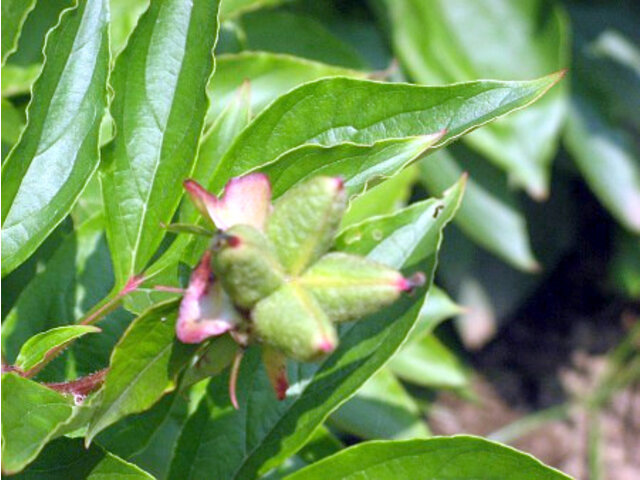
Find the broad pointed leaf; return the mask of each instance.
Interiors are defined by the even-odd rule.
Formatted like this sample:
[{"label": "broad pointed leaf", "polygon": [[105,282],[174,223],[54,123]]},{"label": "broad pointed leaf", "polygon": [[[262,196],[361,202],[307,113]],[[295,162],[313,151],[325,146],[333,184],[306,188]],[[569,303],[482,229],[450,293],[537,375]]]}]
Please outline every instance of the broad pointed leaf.
[{"label": "broad pointed leaf", "polygon": [[[67,233],[50,258],[41,260],[40,272],[22,290],[16,302],[4,319],[2,326],[2,351],[9,363],[15,361],[21,346],[35,335],[50,329],[75,323],[96,303],[109,293],[113,285],[110,257],[104,236],[104,220],[98,215],[76,227],[74,231]],[[80,374],[86,374],[107,366],[103,363],[108,357],[108,352],[113,345],[114,339],[122,330],[122,324],[127,321],[127,316],[115,313],[101,324],[104,332],[99,335],[78,339],[73,346],[74,354],[81,355],[82,361],[77,357],[78,362],[74,369]],[[81,343],[84,353],[74,351]],[[45,372],[55,368],[53,363]]]},{"label": "broad pointed leaf", "polygon": [[231,99],[236,91],[246,81],[250,82],[251,94],[251,110],[254,115],[259,113],[270,103],[284,93],[304,83],[324,77],[337,76],[364,77],[367,73],[327,64],[289,55],[266,52],[247,51],[236,54],[224,54],[217,57],[216,74],[212,79],[207,89],[213,101],[208,116],[209,120],[213,120]]},{"label": "broad pointed leaf", "polygon": [[[32,99],[27,109],[27,125],[19,141],[9,155],[2,169],[2,276],[6,275],[26,259],[68,213],[98,164],[98,145],[100,125],[106,104],[106,84],[109,60],[108,31],[108,6],[106,0],[80,1],[74,9],[66,11],[57,27],[48,35],[45,50],[46,60],[41,74],[33,88]],[[43,181],[46,172],[47,182]]]},{"label": "broad pointed leaf", "polygon": [[71,397],[67,397],[33,381],[20,377],[14,373],[2,374],[2,473],[14,473],[20,471],[37,456],[40,451],[56,432],[57,427],[64,423],[73,413],[73,401]]},{"label": "broad pointed leaf", "polygon": [[189,175],[193,166],[207,108],[205,88],[214,67],[212,52],[216,42],[218,28],[217,17],[219,0],[152,2],[140,20],[126,47],[118,58],[112,77],[115,95],[111,109],[117,134],[105,153],[106,161],[101,178],[107,218],[107,232],[114,263],[117,284],[122,286],[130,276],[141,272],[160,244],[165,233],[160,224],[170,222],[183,193],[181,181]]},{"label": "broad pointed leaf", "polygon": [[351,447],[286,477],[286,480],[311,480],[331,478],[336,480],[360,478],[373,478],[380,480],[407,478],[418,480],[473,480],[477,479],[544,480],[571,480],[568,476],[543,464],[531,456],[506,446],[475,437],[467,436],[456,436],[421,440],[368,442]]},{"label": "broad pointed leaf", "polygon": [[334,146],[306,145],[289,151],[281,156],[274,162],[259,170],[268,175],[272,186],[273,197],[276,198],[298,183],[313,176],[320,175],[339,177],[344,181],[344,186],[350,196],[360,194],[375,182],[379,182],[395,174],[429,150],[442,137],[441,132],[428,135],[379,141],[370,145],[358,145],[350,143],[342,143]]},{"label": "broad pointed leaf", "polygon": [[398,83],[394,84],[344,78],[328,78],[306,84],[279,98],[258,116],[241,134],[219,164],[213,182],[213,191],[219,191],[229,178],[271,163],[287,151],[305,144],[330,146],[346,142],[369,144],[386,139],[431,134],[447,129],[440,143],[444,144],[496,118],[526,106],[540,97],[561,78],[562,74],[554,74],[537,80],[517,82],[480,81],[441,87],[425,87]]},{"label": "broad pointed leaf", "polygon": [[[239,22],[245,37],[243,42],[246,49],[256,51],[265,51],[293,55],[329,64],[351,68],[361,68],[365,65],[359,54],[351,44],[345,42],[333,33],[319,21],[312,17],[283,10],[266,10],[253,12],[242,17]],[[297,40],[291,42],[292,37]]]},{"label": "broad pointed leaf", "polygon": [[358,391],[356,395],[349,400],[331,415],[329,422],[341,430],[364,439],[403,439],[429,437],[429,431],[425,423],[422,419],[419,407],[400,382],[388,368],[384,368],[368,380]]},{"label": "broad pointed leaf", "polygon": [[468,385],[469,379],[469,372],[460,359],[432,334],[417,338],[413,338],[405,344],[403,348],[390,362],[388,368],[401,379],[411,383],[427,387],[461,389]]},{"label": "broad pointed leaf", "polygon": [[36,461],[20,474],[16,476],[16,480],[65,480],[69,479],[80,480],[155,480],[152,476],[135,465],[126,461],[96,445],[92,445],[89,449],[85,449],[80,439],[61,438],[53,442],[46,447]]},{"label": "broad pointed leaf", "polygon": [[96,434],[125,416],[146,410],[159,400],[164,393],[175,388],[175,379],[180,370],[184,368],[193,351],[190,347],[178,342],[175,337],[175,325],[177,314],[177,302],[171,301],[159,305],[137,318],[128,328],[112,353],[110,367],[103,386],[96,400],[97,405],[86,434],[86,443],[90,442]]}]

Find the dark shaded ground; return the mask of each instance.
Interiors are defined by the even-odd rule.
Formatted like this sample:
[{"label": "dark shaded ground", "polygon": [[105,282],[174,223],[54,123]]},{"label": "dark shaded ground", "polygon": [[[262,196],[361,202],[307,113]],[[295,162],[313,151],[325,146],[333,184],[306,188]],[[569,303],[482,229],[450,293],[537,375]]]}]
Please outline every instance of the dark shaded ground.
[{"label": "dark shaded ground", "polygon": [[[618,297],[609,291],[604,282],[607,265],[612,250],[613,222],[583,186],[577,183],[571,192],[580,208],[577,230],[578,243],[564,255],[526,303],[504,322],[494,338],[483,349],[470,355],[470,361],[478,373],[473,389],[480,399],[477,403],[466,401],[452,394],[441,395],[430,418],[431,429],[440,434],[469,433],[489,435],[533,412],[568,404],[587,397],[601,380],[605,366],[605,355],[620,344],[634,322],[640,320],[640,305]],[[496,439],[505,440],[580,479],[589,479],[588,458],[589,436],[599,424],[603,479],[640,479],[640,385],[631,384],[613,395],[598,416],[599,423],[591,421],[583,408],[573,407],[560,414],[562,420],[548,422],[521,436],[501,431]]]}]

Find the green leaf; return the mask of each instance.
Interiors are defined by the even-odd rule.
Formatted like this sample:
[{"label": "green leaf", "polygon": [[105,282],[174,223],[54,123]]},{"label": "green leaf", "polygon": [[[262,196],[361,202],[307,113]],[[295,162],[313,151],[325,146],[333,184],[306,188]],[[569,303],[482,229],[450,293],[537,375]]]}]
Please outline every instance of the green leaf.
[{"label": "green leaf", "polygon": [[[176,395],[173,405],[169,414],[165,420],[154,433],[144,450],[133,456],[130,460],[159,479],[166,479],[168,475],[172,455],[180,433],[190,413],[197,401],[193,392],[199,389],[195,388],[190,391],[190,398],[187,398],[183,395]],[[206,381],[200,385],[206,387]]]},{"label": "green leaf", "polygon": [[344,404],[330,416],[330,422],[341,430],[364,439],[402,439],[428,437],[429,433],[425,423],[421,419],[421,413],[418,406],[389,369],[384,368],[373,376],[358,390],[357,394]]},{"label": "green leaf", "polygon": [[32,84],[34,83],[41,71],[42,65],[38,64],[27,66],[8,64],[2,67],[2,97],[8,97],[20,95],[29,94]]},{"label": "green leaf", "polygon": [[532,103],[556,83],[563,74],[554,74],[537,80],[520,82],[480,81],[441,87],[425,87],[398,83],[394,84],[344,78],[328,78],[306,84],[277,99],[244,130],[220,162],[213,181],[214,191],[221,189],[228,179],[273,162],[287,151],[305,144],[330,146],[346,142],[369,144],[386,139],[431,134],[447,129],[441,143],[445,144],[491,120]]},{"label": "green leaf", "polygon": [[426,260],[434,263],[437,250],[433,245],[437,245],[441,234],[440,230],[454,215],[457,210],[463,194],[466,178],[464,177],[444,193],[443,199],[430,199],[415,203],[390,215],[376,217],[350,227],[341,232],[336,239],[335,246],[337,250],[358,255],[365,255],[371,259],[395,268],[401,267],[405,270],[410,270],[420,266]]},{"label": "green leaf", "polygon": [[1,106],[2,143],[11,146],[17,142],[24,125],[25,121],[23,112],[17,108],[10,102],[3,98]]},{"label": "green leaf", "polygon": [[[344,325],[341,329],[340,344],[336,351],[320,364],[290,364],[288,374],[290,385],[286,398],[280,402],[276,400],[256,349],[249,349],[241,366],[237,386],[239,410],[232,409],[227,392],[228,374],[219,375],[211,380],[205,396],[183,430],[176,448],[169,478],[255,478],[281,463],[299,449],[329,414],[349,397],[395,353],[409,333],[415,322],[428,286],[427,285],[380,312],[355,323]],[[409,250],[419,247],[422,268],[432,277],[443,228],[451,219],[461,199],[464,183],[460,181],[443,199],[422,203],[422,215],[402,215],[394,224],[400,235],[390,228],[378,237],[377,243],[381,246],[376,258],[395,268],[409,267],[401,258],[393,254],[401,245]],[[434,208],[439,202],[447,205],[437,217],[433,218]],[[391,223],[392,218],[382,218],[380,222]],[[404,228],[404,240],[400,239]]]},{"label": "green leaf", "polygon": [[410,340],[419,338],[433,331],[435,327],[445,320],[459,314],[463,313],[465,309],[453,301],[446,292],[434,285],[429,289],[429,294],[421,311],[416,325],[410,336]]},{"label": "green leaf", "polygon": [[470,175],[464,200],[454,222],[471,240],[506,261],[512,266],[525,271],[536,271],[539,267],[531,248],[526,221],[515,196],[508,187],[506,177],[490,165],[483,164],[482,158],[470,151],[462,145],[455,145],[447,149],[436,152],[431,157],[419,163],[420,180],[433,196],[439,194],[456,180],[466,170]]},{"label": "green leaf", "polygon": [[150,0],[110,0],[111,17],[110,26],[110,36],[111,50],[114,55],[120,52],[127,42],[130,35],[134,30],[141,14],[146,10]]},{"label": "green leaf", "polygon": [[469,382],[469,372],[455,354],[453,353],[432,334],[416,339],[412,338],[390,362],[389,367],[392,372],[400,378],[408,382],[427,387],[461,389],[467,386]]},{"label": "green leaf", "polygon": [[71,415],[73,410],[73,400],[63,395],[33,381],[20,377],[13,373],[2,374],[2,472],[10,474],[20,471],[36,457],[40,451],[56,432],[57,427],[64,423]]},{"label": "green leaf", "polygon": [[180,370],[184,368],[193,351],[192,347],[179,343],[175,338],[175,324],[177,316],[177,301],[169,301],[149,310],[135,320],[126,331],[116,346],[111,356],[110,368],[98,397],[96,408],[85,437],[87,445],[101,431],[127,415],[144,411],[156,403],[165,392],[175,389],[175,379]]},{"label": "green leaf", "polygon": [[[561,8],[543,0],[513,2],[509,0],[495,0],[489,5],[471,0],[387,0],[396,55],[400,58],[413,80],[428,85],[446,84],[480,78],[519,79],[533,78],[567,67],[569,47],[567,21]],[[465,140],[494,163],[507,171],[517,184],[524,187],[534,198],[543,198],[547,196],[551,161],[557,148],[557,143],[565,112],[566,86],[562,85],[535,106],[468,136]]]},{"label": "green leaf", "polygon": [[576,93],[572,99],[570,112],[565,133],[565,142],[578,169],[591,189],[601,202],[620,224],[632,232],[640,233],[640,150],[634,142],[632,137],[623,130],[610,125],[596,108],[586,99]]},{"label": "green leaf", "polygon": [[92,445],[89,449],[85,449],[80,439],[61,438],[53,442],[46,447],[36,461],[14,479],[19,480],[65,480],[69,479],[80,480],[155,480],[152,476],[133,464],[129,463],[96,445]]},{"label": "green leaf", "polygon": [[36,335],[27,340],[21,348],[14,365],[24,371],[28,371],[38,366],[47,358],[50,351],[59,347],[63,347],[79,337],[89,333],[96,333],[102,331],[98,327],[87,325],[69,325],[51,329]]},{"label": "green leaf", "polygon": [[404,169],[390,178],[385,180],[379,184],[373,186],[361,195],[351,200],[347,211],[342,219],[341,228],[345,228],[350,225],[361,222],[373,216],[389,214],[394,212],[406,205],[411,195],[412,190],[417,178],[417,167],[412,165]]},{"label": "green leaf", "polygon": [[[238,135],[250,121],[251,107],[250,103],[251,93],[249,84],[243,84],[247,87],[239,89],[216,119],[209,129],[203,135],[195,164],[191,177],[203,186],[208,186],[218,163]],[[184,222],[195,222],[199,219],[200,215],[192,202],[187,199],[181,206],[180,217]],[[216,59],[216,65],[217,75],[214,75],[213,80],[221,76],[219,59]],[[220,98],[215,94],[210,94],[210,98]]]},{"label": "green leaf", "polygon": [[[44,67],[33,88],[32,99],[27,109],[27,124],[21,138],[9,155],[2,169],[2,276],[6,275],[26,259],[68,213],[98,164],[98,144],[100,124],[106,105],[106,84],[109,60],[108,31],[108,6],[105,0],[80,1],[77,7],[66,12],[55,29],[47,36]],[[48,181],[42,182],[43,172],[47,172]]]},{"label": "green leaf", "polygon": [[152,408],[141,413],[124,418],[102,432],[96,437],[95,442],[109,451],[125,459],[129,459],[143,450],[149,443],[152,437],[161,427],[169,415],[172,407],[176,398],[175,395],[167,395],[152,407]]},{"label": "green leaf", "polygon": [[343,143],[332,146],[312,145],[305,145],[286,152],[275,161],[259,170],[268,175],[272,186],[273,198],[277,198],[295,185],[314,176],[323,175],[343,178],[345,188],[349,196],[360,194],[371,185],[395,174],[424,154],[441,138],[440,134],[398,139],[392,139],[376,142],[371,145],[358,145],[350,143]]},{"label": "green leaf", "polygon": [[36,0],[6,0],[2,2],[1,17],[1,56],[3,65],[10,54],[16,49],[21,30],[25,20],[30,11],[34,8]]},{"label": "green leaf", "polygon": [[225,0],[222,5],[220,15],[225,20],[238,16],[249,11],[260,9],[261,8],[272,7],[290,0]]},{"label": "green leaf", "polygon": [[297,454],[301,459],[309,464],[317,461],[323,458],[338,452],[344,447],[340,440],[333,435],[327,428],[321,425],[317,428],[304,446]]},{"label": "green leaf", "polygon": [[20,65],[25,67],[42,63],[44,55],[43,50],[46,34],[58,24],[62,12],[66,9],[73,7],[75,4],[75,0],[49,0],[44,2],[40,1],[36,1],[35,6],[26,18],[21,30],[16,51],[12,53],[7,61],[7,65]]},{"label": "green leaf", "polygon": [[[38,274],[27,284],[14,305],[5,318],[2,325],[2,352],[10,363],[18,356],[19,347],[35,335],[46,330],[75,322],[95,304],[108,294],[113,285],[109,254],[103,232],[104,222],[100,216],[94,217],[66,235],[49,260],[39,262]],[[99,341],[105,340],[118,324],[113,317],[105,320],[104,330]],[[86,365],[80,363],[79,368],[97,369],[106,366],[94,361]],[[87,355],[86,359],[102,357],[96,349]],[[82,371],[88,373],[96,370]]]},{"label": "green leaf", "polygon": [[221,109],[231,101],[236,92],[246,80],[250,83],[251,93],[251,110],[254,115],[260,112],[270,103],[284,93],[304,83],[325,77],[336,76],[364,77],[367,73],[309,60],[289,55],[266,52],[252,52],[248,51],[237,54],[226,54],[216,57],[216,73],[207,88],[210,98],[215,99],[210,108],[208,115],[208,120],[214,120],[220,113]]},{"label": "green leaf", "polygon": [[101,176],[107,219],[107,234],[113,258],[117,284],[122,286],[131,275],[140,273],[161,243],[165,233],[159,223],[170,223],[183,192],[181,181],[191,173],[207,108],[205,88],[214,67],[212,53],[217,37],[219,0],[199,0],[186,4],[181,0],[173,0],[166,2],[152,2],[140,20],[126,47],[116,61],[112,79],[115,95],[111,110],[116,129],[116,136],[105,152],[106,160]]},{"label": "green leaf", "polygon": [[455,436],[420,440],[398,441],[376,441],[364,443],[351,447],[288,476],[286,480],[294,480],[374,478],[378,480],[404,478],[438,480],[506,479],[513,480],[568,480],[569,477],[556,470],[546,466],[531,456],[506,446],[475,437],[467,436]]},{"label": "green leaf", "polygon": [[330,31],[321,23],[311,17],[280,10],[264,10],[244,15],[238,22],[243,32],[243,45],[247,50],[272,52],[288,54],[342,67],[358,69],[364,67],[364,62],[358,53],[351,45],[344,42]]}]

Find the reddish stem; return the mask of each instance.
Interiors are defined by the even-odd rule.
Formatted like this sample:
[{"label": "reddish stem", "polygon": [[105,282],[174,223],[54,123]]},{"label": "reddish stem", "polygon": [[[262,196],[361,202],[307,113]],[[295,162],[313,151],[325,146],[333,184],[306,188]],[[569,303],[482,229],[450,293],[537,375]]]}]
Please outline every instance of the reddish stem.
[{"label": "reddish stem", "polygon": [[51,389],[59,392],[81,396],[85,396],[92,392],[101,386],[109,369],[105,368],[94,373],[71,381],[50,383],[44,383],[45,386]]}]

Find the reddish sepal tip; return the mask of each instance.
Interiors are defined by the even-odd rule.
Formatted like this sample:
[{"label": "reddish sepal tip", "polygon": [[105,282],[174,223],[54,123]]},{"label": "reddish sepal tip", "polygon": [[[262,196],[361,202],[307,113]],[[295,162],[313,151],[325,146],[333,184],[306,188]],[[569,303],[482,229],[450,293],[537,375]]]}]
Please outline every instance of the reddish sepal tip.
[{"label": "reddish sepal tip", "polygon": [[331,340],[327,339],[323,339],[318,345],[318,349],[322,352],[325,353],[329,353],[333,351],[335,349],[335,345]]},{"label": "reddish sepal tip", "polygon": [[400,291],[410,292],[416,288],[424,285],[426,281],[426,276],[421,272],[417,272],[411,276],[407,278],[401,277],[398,281],[397,286]]}]

